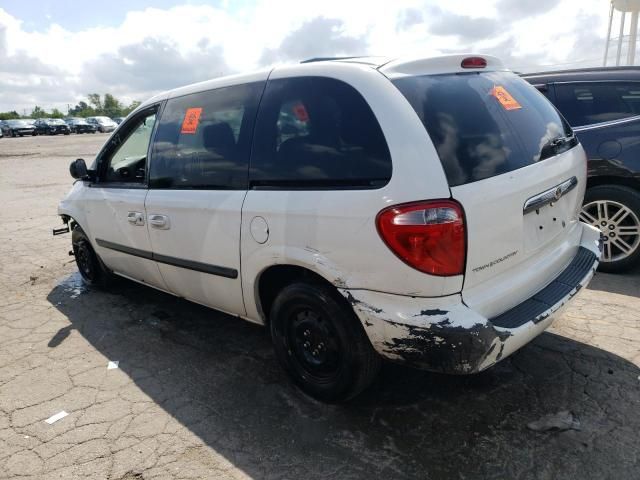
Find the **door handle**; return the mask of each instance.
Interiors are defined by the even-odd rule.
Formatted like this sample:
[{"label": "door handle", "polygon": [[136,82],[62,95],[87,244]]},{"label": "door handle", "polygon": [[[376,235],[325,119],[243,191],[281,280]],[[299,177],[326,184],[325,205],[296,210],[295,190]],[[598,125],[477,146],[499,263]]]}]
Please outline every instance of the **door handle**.
[{"label": "door handle", "polygon": [[163,230],[167,230],[170,228],[170,224],[168,216],[159,214],[150,214],[148,217],[149,224],[154,228]]},{"label": "door handle", "polygon": [[141,226],[144,225],[144,217],[143,213],[134,211],[129,211],[127,217],[128,222],[132,224],[137,226]]}]

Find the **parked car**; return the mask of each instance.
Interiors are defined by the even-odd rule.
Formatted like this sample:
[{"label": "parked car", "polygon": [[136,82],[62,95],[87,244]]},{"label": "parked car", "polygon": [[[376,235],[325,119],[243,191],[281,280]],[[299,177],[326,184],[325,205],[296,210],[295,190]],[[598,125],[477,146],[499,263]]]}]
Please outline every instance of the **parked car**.
[{"label": "parked car", "polygon": [[126,117],[114,117],[113,120],[116,124],[120,124],[125,118]]},{"label": "parked car", "polygon": [[1,128],[0,129],[0,138],[3,138],[4,136],[4,135]]},{"label": "parked car", "polygon": [[600,257],[600,231],[577,218],[586,185],[586,156],[567,122],[539,92],[492,57],[453,56],[385,61],[366,59],[309,62],[248,75],[221,78],[163,93],[145,102],[119,126],[118,140],[106,143],[89,170],[81,158],[69,166],[76,182],[57,210],[72,231],[72,247],[80,273],[89,284],[106,285],[116,274],[269,327],[278,361],[302,390],[320,400],[335,402],[355,396],[373,380],[382,358],[444,373],[468,374],[485,370],[532,340],[550,325],[556,312],[590,281]]},{"label": "parked car", "polygon": [[36,129],[37,134],[42,135],[55,135],[60,134],[69,135],[71,131],[68,125],[61,119],[37,119],[34,125]]},{"label": "parked car", "polygon": [[581,215],[582,220],[600,229],[604,239],[604,250],[600,269],[609,272],[622,272],[640,265],[640,159],[640,67],[607,67],[530,74],[522,76],[537,87],[560,111],[573,127],[588,156],[588,172],[587,189]]},{"label": "parked car", "polygon": [[94,125],[98,132],[107,133],[114,131],[117,125],[113,120],[108,117],[102,116],[95,117],[89,117],[86,119],[88,123]]},{"label": "parked car", "polygon": [[0,128],[4,135],[8,136],[13,137],[29,135],[35,135],[36,133],[34,127],[23,120],[19,119],[8,120],[0,121]]},{"label": "parked car", "polygon": [[78,117],[73,117],[65,119],[65,121],[73,134],[74,133],[78,134],[85,133],[96,133],[96,127],[93,125],[88,123],[84,118]]}]

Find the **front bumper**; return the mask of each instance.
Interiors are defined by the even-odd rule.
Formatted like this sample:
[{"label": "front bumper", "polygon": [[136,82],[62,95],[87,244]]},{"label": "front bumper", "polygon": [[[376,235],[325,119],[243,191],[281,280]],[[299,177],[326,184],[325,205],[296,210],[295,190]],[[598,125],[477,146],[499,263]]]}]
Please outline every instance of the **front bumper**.
[{"label": "front bumper", "polygon": [[409,297],[363,290],[341,290],[361,321],[375,349],[386,358],[420,368],[444,373],[461,374],[476,373],[490,367],[528,343],[550,326],[555,315],[591,280],[598,266],[601,253],[600,231],[584,224],[581,242],[575,256],[562,272],[545,287],[528,299],[496,317],[489,319],[465,305],[460,294],[436,298]]}]

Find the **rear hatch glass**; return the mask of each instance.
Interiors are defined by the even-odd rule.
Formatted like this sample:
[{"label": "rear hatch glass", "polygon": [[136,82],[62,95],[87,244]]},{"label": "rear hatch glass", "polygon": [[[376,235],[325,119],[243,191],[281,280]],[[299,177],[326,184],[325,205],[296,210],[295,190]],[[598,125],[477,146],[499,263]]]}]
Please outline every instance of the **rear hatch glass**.
[{"label": "rear hatch glass", "polygon": [[568,124],[549,101],[532,86],[511,72],[473,72],[405,77],[393,80],[394,85],[399,89],[415,110],[430,136],[437,150],[450,186],[462,185],[509,172],[552,157],[577,145],[577,141]]}]

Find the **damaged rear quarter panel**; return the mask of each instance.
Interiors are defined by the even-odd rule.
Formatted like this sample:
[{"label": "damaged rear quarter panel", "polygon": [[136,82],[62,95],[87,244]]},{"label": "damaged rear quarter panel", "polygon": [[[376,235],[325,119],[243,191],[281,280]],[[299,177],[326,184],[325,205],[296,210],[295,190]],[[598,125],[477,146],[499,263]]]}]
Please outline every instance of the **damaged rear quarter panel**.
[{"label": "damaged rear quarter panel", "polygon": [[[416,367],[440,372],[465,374],[479,371],[481,365],[493,364],[500,359],[510,334],[493,328],[485,319],[464,306],[459,295],[437,298],[414,298],[360,291],[351,291],[343,290],[342,293],[352,306],[362,321],[375,349],[384,357]],[[411,305],[415,305],[415,311],[411,311]],[[381,297],[387,302],[381,303]]]}]

